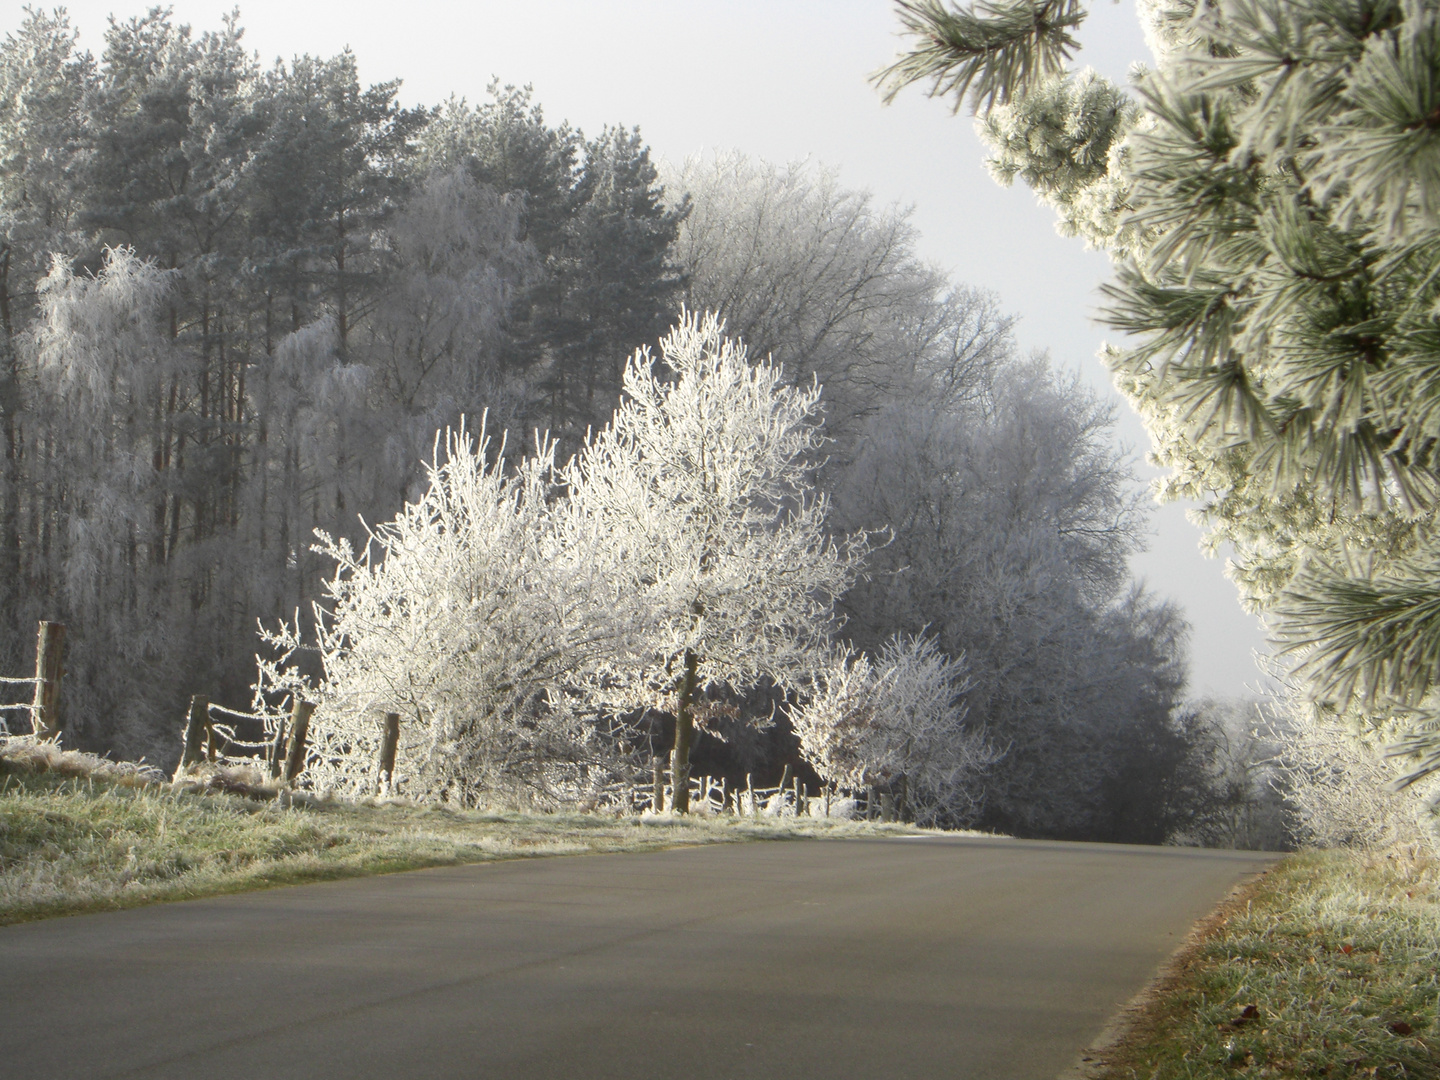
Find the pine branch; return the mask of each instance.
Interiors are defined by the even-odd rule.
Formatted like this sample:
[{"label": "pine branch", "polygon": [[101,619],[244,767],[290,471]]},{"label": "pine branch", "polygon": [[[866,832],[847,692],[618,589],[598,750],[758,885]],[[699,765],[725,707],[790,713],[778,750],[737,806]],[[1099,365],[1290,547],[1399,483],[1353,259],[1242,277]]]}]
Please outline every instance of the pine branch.
[{"label": "pine branch", "polygon": [[973,111],[983,114],[997,104],[1006,104],[1042,80],[1060,73],[1079,44],[1072,34],[1088,14],[1077,0],[1015,0],[996,2],[978,1],[969,8],[948,10],[940,0],[897,0],[897,11],[905,32],[918,40],[917,46],[871,78],[883,90],[888,103],[907,85],[929,79],[934,80],[928,96],[939,97],[954,95],[956,112],[970,93]]},{"label": "pine branch", "polygon": [[1385,753],[1386,758],[1411,758],[1413,763],[1412,769],[1389,785],[1390,790],[1400,791],[1433,774],[1440,771],[1440,729],[1436,728],[1437,718],[1432,711],[1421,721],[1425,726],[1412,731],[1390,746]]},{"label": "pine branch", "polygon": [[1440,669],[1440,594],[1435,587],[1437,566],[1406,563],[1385,575],[1366,576],[1352,570],[1346,574],[1326,564],[1315,564],[1285,591],[1276,609],[1280,619],[1280,636],[1288,652],[1310,650],[1296,671],[1308,678],[1321,694],[1334,697],[1343,707],[1356,700],[1364,708],[1382,707],[1391,703],[1415,705],[1435,688]]}]

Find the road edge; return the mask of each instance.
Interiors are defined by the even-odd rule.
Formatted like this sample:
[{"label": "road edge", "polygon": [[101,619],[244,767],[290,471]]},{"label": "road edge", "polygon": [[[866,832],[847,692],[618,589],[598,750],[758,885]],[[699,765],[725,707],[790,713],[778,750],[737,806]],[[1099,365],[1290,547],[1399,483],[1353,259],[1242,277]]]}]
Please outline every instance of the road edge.
[{"label": "road edge", "polygon": [[[1111,1064],[1110,1055],[1122,1044],[1142,1020],[1159,994],[1180,978],[1186,959],[1220,928],[1228,912],[1245,899],[1258,883],[1271,870],[1268,866],[1248,874],[1235,884],[1208,913],[1191,926],[1179,944],[1142,988],[1119,1008],[1096,1036],[1079,1052],[1074,1061],[1057,1075],[1055,1080],[1103,1080]],[[1277,861],[1284,853],[1276,853]]]}]

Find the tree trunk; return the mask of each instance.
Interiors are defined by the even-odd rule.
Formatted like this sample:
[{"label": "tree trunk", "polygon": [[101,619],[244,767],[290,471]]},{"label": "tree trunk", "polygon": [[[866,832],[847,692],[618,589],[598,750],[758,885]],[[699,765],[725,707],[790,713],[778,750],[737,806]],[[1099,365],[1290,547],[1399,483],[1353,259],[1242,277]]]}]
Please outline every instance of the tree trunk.
[{"label": "tree trunk", "polygon": [[697,686],[699,657],[693,649],[687,649],[684,658],[684,670],[676,719],[676,731],[675,752],[672,780],[673,794],[672,798],[673,810],[677,813],[687,813],[689,809],[688,777],[689,773],[689,757],[693,739],[693,700]]},{"label": "tree trunk", "polygon": [[393,794],[393,775],[398,746],[400,714],[392,712],[386,712],[383,719],[383,731],[376,783],[376,795],[386,795]]}]

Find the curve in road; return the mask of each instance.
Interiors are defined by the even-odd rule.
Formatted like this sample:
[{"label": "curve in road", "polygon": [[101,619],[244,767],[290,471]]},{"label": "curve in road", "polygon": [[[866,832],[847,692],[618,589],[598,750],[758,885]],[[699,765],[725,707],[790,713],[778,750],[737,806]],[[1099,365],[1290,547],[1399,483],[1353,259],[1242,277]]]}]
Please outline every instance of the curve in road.
[{"label": "curve in road", "polygon": [[618,1080],[784,1078],[1046,1080],[1057,1075],[1174,950],[1188,928],[1238,882],[1274,858],[1248,853],[1040,842],[977,837],[756,843],[482,864],[270,891],[0,928],[0,1071],[11,1080],[120,1077],[197,1078]]}]

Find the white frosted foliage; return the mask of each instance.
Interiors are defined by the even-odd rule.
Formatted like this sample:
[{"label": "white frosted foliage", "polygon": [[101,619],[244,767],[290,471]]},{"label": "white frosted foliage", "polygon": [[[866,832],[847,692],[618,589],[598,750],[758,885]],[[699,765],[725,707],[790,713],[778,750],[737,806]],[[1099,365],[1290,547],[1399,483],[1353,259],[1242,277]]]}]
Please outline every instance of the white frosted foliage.
[{"label": "white frosted foliage", "polygon": [[829,640],[834,600],[853,580],[866,545],[862,537],[837,546],[825,528],[828,498],[814,490],[809,477],[823,442],[818,424],[820,387],[787,387],[781,370],[766,361],[750,364],[743,344],[724,337],[718,318],[687,313],[661,343],[660,363],[644,348],[632,355],[624,375],[625,400],[609,427],[592,439],[565,474],[577,505],[610,536],[631,579],[650,594],[645,643],[627,680],[633,688],[673,688],[678,682],[675,660],[690,649],[698,655],[700,685],[721,682],[743,689],[764,676],[786,685],[809,668],[816,650]]},{"label": "white frosted foliage", "polygon": [[374,785],[382,712],[400,712],[402,736],[396,773],[412,793],[475,801],[481,793],[543,792],[578,769],[613,765],[613,749],[574,711],[563,687],[614,650],[628,631],[634,597],[623,592],[604,537],[553,489],[553,444],[539,441],[534,453],[510,469],[483,430],[477,439],[463,430],[448,433],[429,468],[429,489],[392,521],[375,528],[363,553],[322,533],[318,549],[338,564],[324,604],[315,606],[323,676],[308,686],[291,662],[302,643],[296,624],[266,637],[286,654],[279,662],[262,663],[261,690],[308,694],[320,702],[311,723],[310,784],[361,793]]},{"label": "white frosted foliage", "polygon": [[1000,757],[982,733],[966,728],[963,695],[968,686],[964,659],[947,658],[929,638],[897,635],[888,640],[875,658],[843,648],[818,675],[816,694],[791,716],[805,757],[823,778],[850,792],[876,786],[893,790],[920,824],[966,824],[979,812],[979,778]]}]

